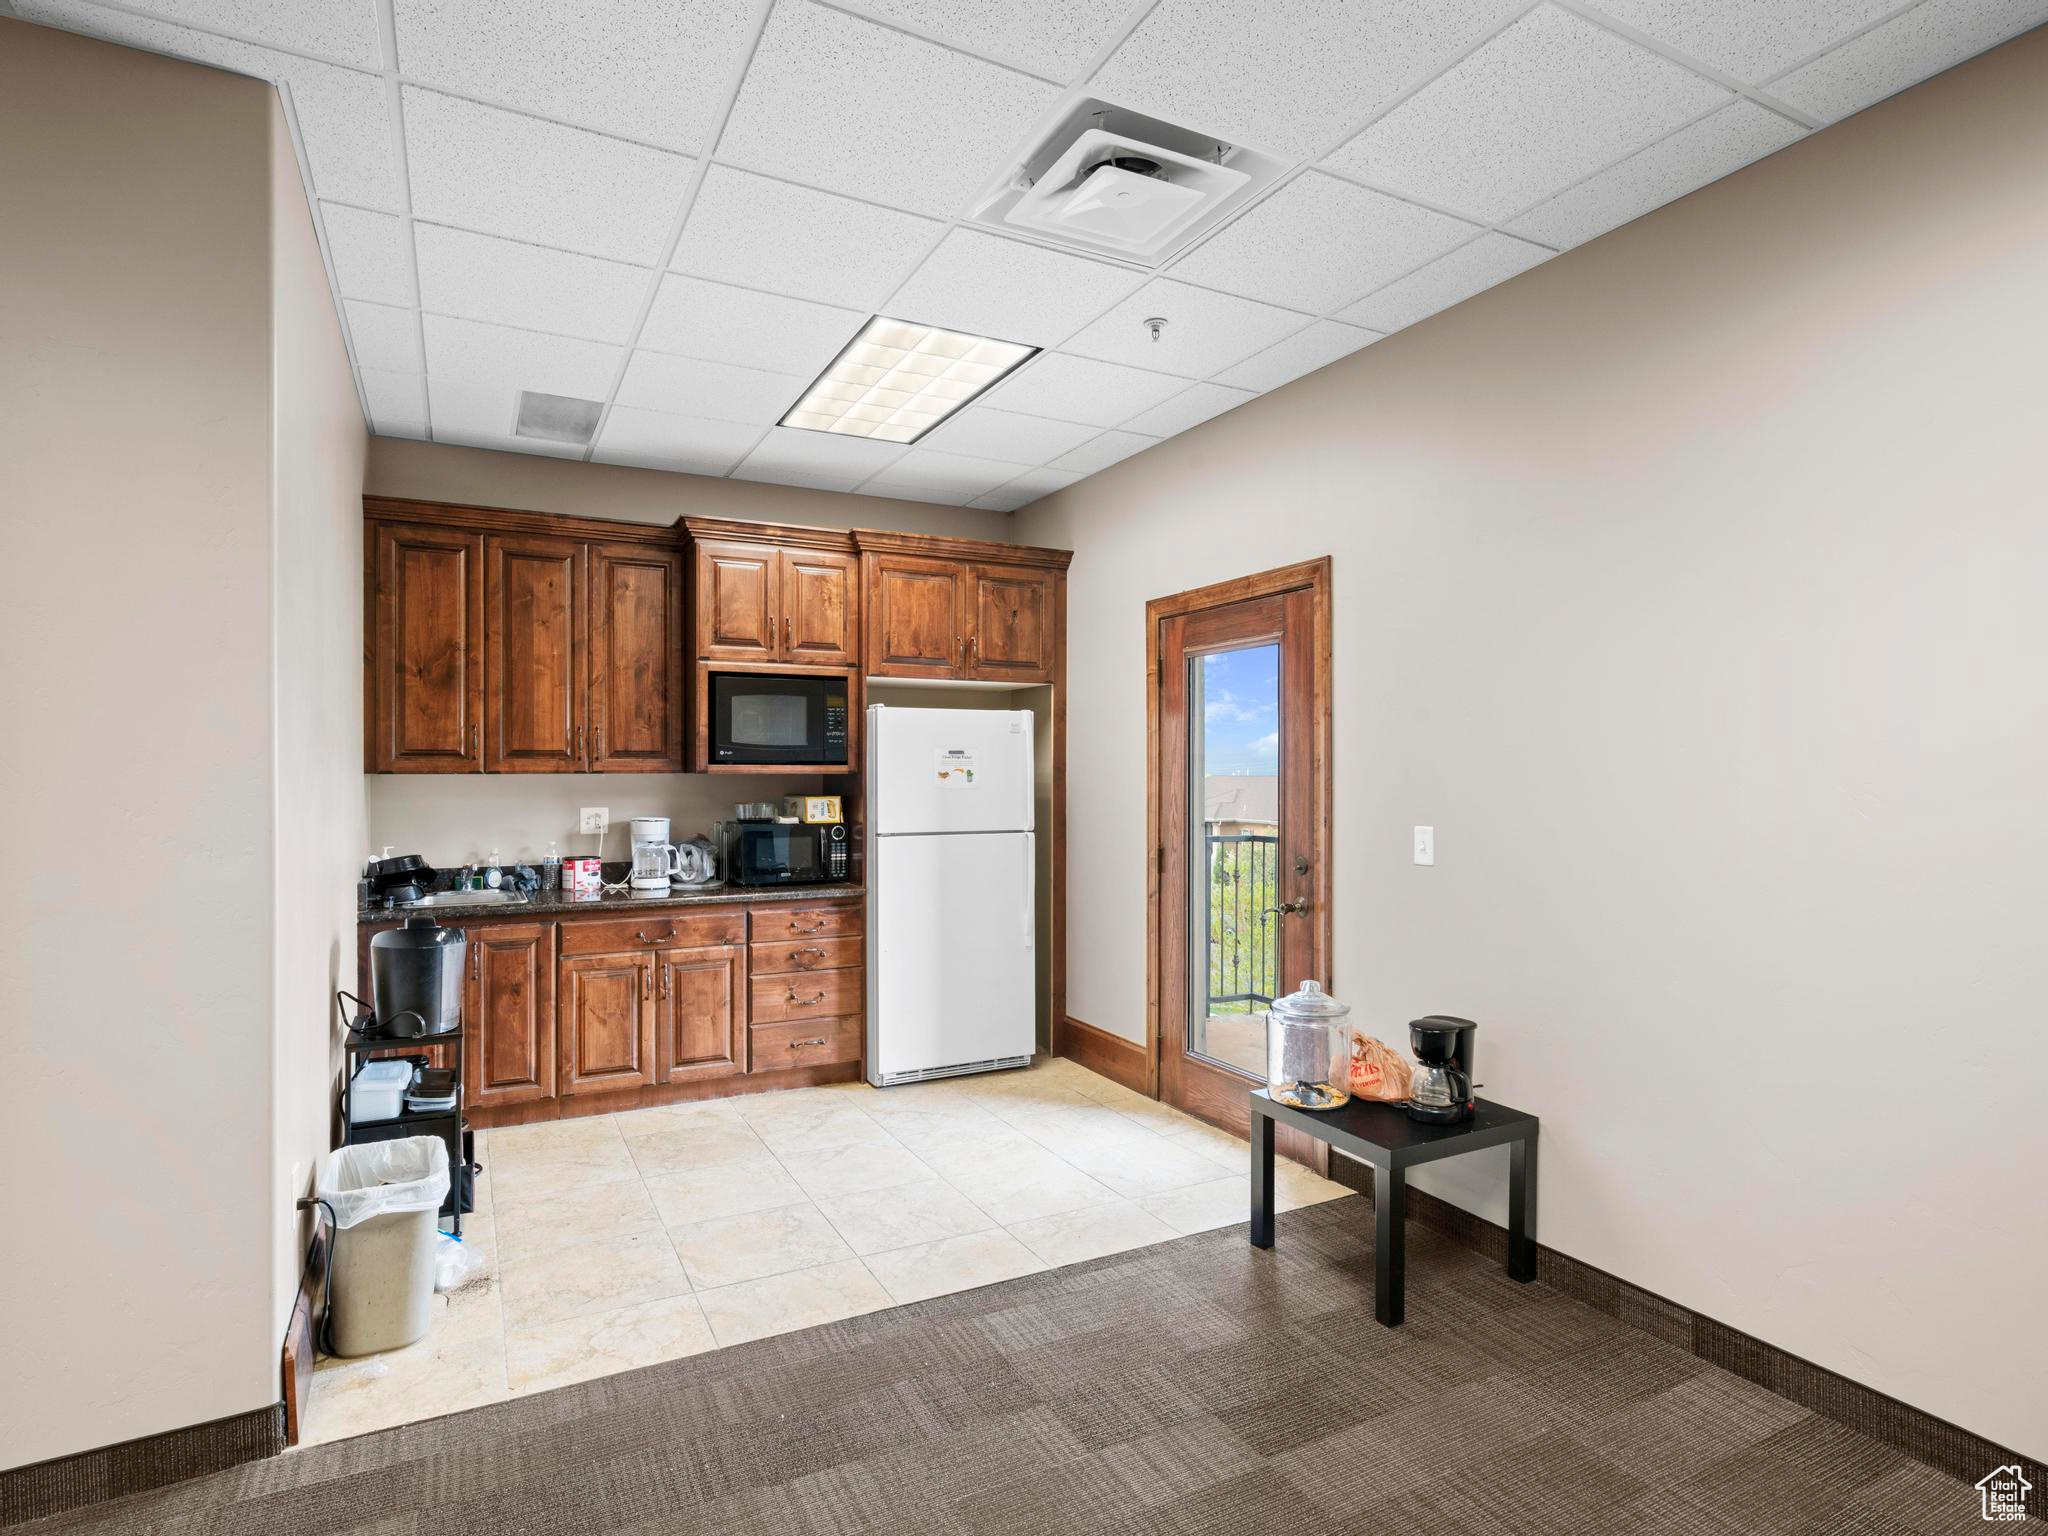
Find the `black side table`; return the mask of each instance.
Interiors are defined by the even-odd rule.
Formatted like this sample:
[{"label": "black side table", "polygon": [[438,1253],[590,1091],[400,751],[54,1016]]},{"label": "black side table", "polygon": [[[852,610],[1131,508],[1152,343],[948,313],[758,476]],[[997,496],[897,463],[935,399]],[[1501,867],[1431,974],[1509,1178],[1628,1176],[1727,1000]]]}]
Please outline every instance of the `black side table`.
[{"label": "black side table", "polygon": [[1279,1103],[1261,1088],[1250,1092],[1252,1151],[1251,1168],[1250,1243],[1259,1248],[1274,1246],[1274,1125],[1285,1124],[1372,1165],[1375,1171],[1375,1316],[1383,1326],[1400,1326],[1404,1315],[1406,1169],[1411,1166],[1504,1144],[1510,1147],[1510,1193],[1507,1273],[1518,1282],[1533,1280],[1536,1266],[1537,1117],[1480,1098],[1471,1119],[1447,1126],[1411,1120],[1402,1106],[1355,1099],[1334,1111],[1307,1112]]}]

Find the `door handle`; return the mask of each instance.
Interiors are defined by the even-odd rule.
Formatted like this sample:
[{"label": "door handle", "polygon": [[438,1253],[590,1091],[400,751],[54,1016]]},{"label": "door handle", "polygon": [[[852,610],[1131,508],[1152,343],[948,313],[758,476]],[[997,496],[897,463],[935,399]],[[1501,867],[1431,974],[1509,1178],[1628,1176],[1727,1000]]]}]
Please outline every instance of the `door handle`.
[{"label": "door handle", "polygon": [[1284,902],[1276,906],[1265,909],[1265,915],[1302,915],[1308,912],[1310,904],[1307,898],[1291,902]]}]

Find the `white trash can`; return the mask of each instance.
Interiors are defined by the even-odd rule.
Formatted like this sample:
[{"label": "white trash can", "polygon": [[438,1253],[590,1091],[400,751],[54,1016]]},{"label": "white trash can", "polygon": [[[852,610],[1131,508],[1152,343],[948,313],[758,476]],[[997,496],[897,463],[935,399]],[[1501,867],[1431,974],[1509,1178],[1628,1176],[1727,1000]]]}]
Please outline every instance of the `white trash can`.
[{"label": "white trash can", "polygon": [[425,1136],[343,1146],[322,1159],[315,1193],[332,1207],[335,1228],[329,1303],[332,1351],[339,1356],[359,1356],[411,1345],[429,1328],[434,1290],[437,1216],[450,1184],[447,1146],[440,1137]]}]

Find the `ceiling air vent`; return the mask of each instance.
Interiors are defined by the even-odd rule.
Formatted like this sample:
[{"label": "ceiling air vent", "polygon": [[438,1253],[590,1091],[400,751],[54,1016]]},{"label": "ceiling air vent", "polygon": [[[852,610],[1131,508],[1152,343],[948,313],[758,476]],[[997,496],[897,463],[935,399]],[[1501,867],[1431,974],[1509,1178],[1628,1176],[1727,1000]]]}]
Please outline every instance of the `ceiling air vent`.
[{"label": "ceiling air vent", "polygon": [[602,411],[602,402],[530,391],[521,391],[514,435],[581,446],[591,443]]},{"label": "ceiling air vent", "polygon": [[1084,98],[1067,110],[1001,187],[989,193],[974,211],[978,223],[1150,266],[1159,265],[1264,188],[1286,167],[1280,160],[1092,98]]}]

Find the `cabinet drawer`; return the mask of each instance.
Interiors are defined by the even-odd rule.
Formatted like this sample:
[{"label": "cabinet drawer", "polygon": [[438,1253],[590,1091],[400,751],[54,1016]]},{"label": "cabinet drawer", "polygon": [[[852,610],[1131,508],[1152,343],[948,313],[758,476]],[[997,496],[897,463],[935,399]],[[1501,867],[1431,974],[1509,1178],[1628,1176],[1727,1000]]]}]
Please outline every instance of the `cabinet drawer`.
[{"label": "cabinet drawer", "polygon": [[808,938],[799,937],[769,942],[755,942],[749,947],[749,973],[755,977],[790,974],[860,966],[863,961],[863,938],[853,937]]},{"label": "cabinet drawer", "polygon": [[749,1030],[750,1053],[749,1072],[764,1072],[860,1061],[861,1049],[861,1019],[848,1017],[795,1023],[755,1024]]},{"label": "cabinet drawer", "polygon": [[755,978],[751,980],[751,1021],[756,1025],[796,1020],[821,1019],[862,1012],[864,1001],[864,971],[858,968]]},{"label": "cabinet drawer", "polygon": [[862,916],[863,904],[858,901],[841,901],[827,904],[755,908],[751,918],[751,937],[756,944],[767,945],[784,939],[829,936],[857,936],[863,932]]},{"label": "cabinet drawer", "polygon": [[677,947],[700,947],[745,942],[745,917],[739,909],[719,909],[711,911],[657,911],[631,918],[600,920],[564,919],[560,925],[560,953],[567,956]]}]

